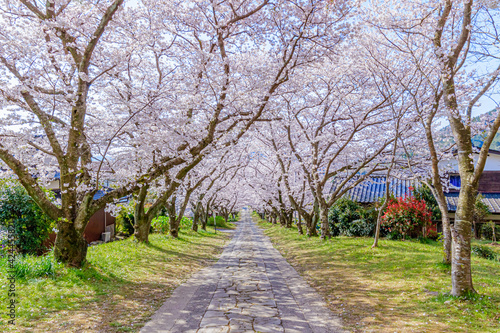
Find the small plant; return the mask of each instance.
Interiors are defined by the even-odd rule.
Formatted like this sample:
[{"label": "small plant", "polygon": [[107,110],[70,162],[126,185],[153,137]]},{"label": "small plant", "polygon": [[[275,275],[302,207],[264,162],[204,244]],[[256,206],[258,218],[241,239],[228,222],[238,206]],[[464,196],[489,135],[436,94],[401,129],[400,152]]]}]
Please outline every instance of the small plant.
[{"label": "small plant", "polygon": [[433,242],[433,240],[427,237],[420,236],[419,235],[418,240],[421,244],[432,244]]},{"label": "small plant", "polygon": [[158,216],[152,220],[151,227],[153,228],[153,232],[157,233],[166,234],[169,232],[169,217],[165,216]]},{"label": "small plant", "polygon": [[490,260],[494,260],[496,259],[496,255],[494,251],[488,247],[487,246],[477,245],[473,245],[471,248],[472,253],[482,258],[488,259]]},{"label": "small plant", "polygon": [[39,257],[31,255],[24,255],[16,257],[14,265],[14,273],[17,278],[29,280],[30,279],[41,278],[48,277],[53,278],[56,276],[57,270],[61,268],[62,264],[56,262],[51,252],[49,255],[39,256]]},{"label": "small plant", "polygon": [[0,228],[0,258],[5,257],[7,253],[8,247],[8,232]]}]

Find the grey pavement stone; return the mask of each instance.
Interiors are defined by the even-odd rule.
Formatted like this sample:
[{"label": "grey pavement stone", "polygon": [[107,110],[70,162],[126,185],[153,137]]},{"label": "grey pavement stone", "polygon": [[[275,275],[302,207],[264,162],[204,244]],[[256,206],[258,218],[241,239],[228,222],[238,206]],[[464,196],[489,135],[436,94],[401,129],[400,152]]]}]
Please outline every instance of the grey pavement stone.
[{"label": "grey pavement stone", "polygon": [[329,311],[324,302],[318,295],[298,274],[274,248],[269,240],[251,220],[248,212],[245,212],[231,241],[226,247],[217,263],[196,273],[184,284],[177,288],[171,296],[142,329],[140,333],[166,332],[227,333],[247,332],[324,333],[343,332],[340,319],[336,317]]}]

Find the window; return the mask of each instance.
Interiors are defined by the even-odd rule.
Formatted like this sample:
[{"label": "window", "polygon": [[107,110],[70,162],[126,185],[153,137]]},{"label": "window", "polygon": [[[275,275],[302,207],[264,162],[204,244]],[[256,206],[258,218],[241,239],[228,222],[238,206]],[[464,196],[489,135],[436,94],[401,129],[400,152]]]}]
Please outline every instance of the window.
[{"label": "window", "polygon": [[450,184],[455,187],[460,188],[461,186],[461,180],[459,175],[454,175],[450,176]]}]

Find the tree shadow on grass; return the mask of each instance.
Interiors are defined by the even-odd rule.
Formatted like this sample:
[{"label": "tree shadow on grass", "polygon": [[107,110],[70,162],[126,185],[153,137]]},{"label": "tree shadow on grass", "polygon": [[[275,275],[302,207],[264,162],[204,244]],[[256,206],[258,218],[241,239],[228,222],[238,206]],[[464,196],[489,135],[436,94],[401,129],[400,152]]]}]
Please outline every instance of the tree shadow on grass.
[{"label": "tree shadow on grass", "polygon": [[[159,252],[177,257],[182,258],[188,258],[196,260],[206,260],[206,257],[205,257],[201,255],[194,255],[179,251],[175,251],[163,248],[163,247],[155,245],[150,242],[146,246]],[[217,245],[197,244],[199,243],[188,242],[191,243],[199,249],[200,248],[205,248],[209,249],[211,248],[220,250],[222,247]]]}]

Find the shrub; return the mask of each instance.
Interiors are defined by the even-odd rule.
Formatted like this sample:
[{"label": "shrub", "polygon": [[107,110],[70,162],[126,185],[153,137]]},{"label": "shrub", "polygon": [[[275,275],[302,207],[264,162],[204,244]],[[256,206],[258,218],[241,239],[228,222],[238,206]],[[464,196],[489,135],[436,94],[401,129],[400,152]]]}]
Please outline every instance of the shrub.
[{"label": "shrub", "polygon": [[483,197],[480,193],[476,198],[476,199],[473,211],[473,220],[472,218],[473,226],[473,231],[474,237],[480,237],[479,233],[477,229],[479,229],[479,223],[482,223],[487,215],[490,213],[488,206],[482,201]]},{"label": "shrub", "polygon": [[490,248],[486,246],[478,245],[472,245],[471,249],[472,253],[482,258],[488,259],[490,260],[494,260],[496,259],[496,255],[494,251]]},{"label": "shrub", "polygon": [[131,236],[134,232],[134,225],[135,221],[134,214],[134,207],[135,203],[132,199],[128,204],[123,206],[116,218],[115,222],[116,224],[116,228],[117,232],[126,236]]},{"label": "shrub", "polygon": [[[216,221],[217,227],[222,227],[226,225],[225,220],[223,217],[218,215],[217,217],[216,215]],[[213,226],[214,224],[214,217],[210,217],[208,220],[207,225],[209,226]]]},{"label": "shrub", "polygon": [[369,236],[373,234],[376,222],[376,212],[374,208],[368,208],[366,209],[357,203],[347,198],[341,198],[330,208],[329,215],[329,223],[332,236],[342,235],[347,236]]},{"label": "shrub", "polygon": [[[481,228],[481,236],[486,239],[491,240],[493,240],[493,232],[492,223],[494,223],[490,221],[489,223],[484,223]],[[499,224],[494,226],[495,230],[496,240],[499,241],[500,239],[500,228]]]},{"label": "shrub", "polygon": [[191,228],[192,224],[192,219],[188,217],[184,216],[183,216],[180,222],[179,228],[182,229],[187,229]]},{"label": "shrub", "polygon": [[[427,208],[424,200],[419,200],[413,197],[408,197],[404,198],[399,198],[396,200],[391,200],[388,204],[387,209],[382,218],[382,224],[387,231],[391,234],[395,232],[399,233],[404,238],[407,236],[413,237],[418,235],[422,227],[430,225],[431,221],[431,212]],[[392,235],[393,237],[397,235]]]},{"label": "shrub", "polygon": [[[29,195],[23,187],[16,182],[4,182],[0,184],[0,226],[7,228],[11,225],[14,225],[15,240],[15,244],[19,252],[25,254],[41,254],[45,249],[43,245],[48,238],[51,231],[55,226],[55,222],[43,212]],[[48,195],[52,192],[47,191]]]},{"label": "shrub", "polygon": [[152,220],[151,226],[154,232],[163,234],[167,234],[169,231],[169,217],[165,216],[158,216]]},{"label": "shrub", "polygon": [[[441,212],[437,201],[428,186],[424,184],[423,185],[413,189],[412,192],[413,196],[418,200],[424,200],[427,208],[431,211],[431,219],[433,222],[441,220]],[[437,238],[437,233],[436,236]]]},{"label": "shrub", "polygon": [[436,240],[434,241],[438,240],[439,236],[438,232],[435,230],[428,230],[427,234],[427,238],[431,239],[432,240]]}]

